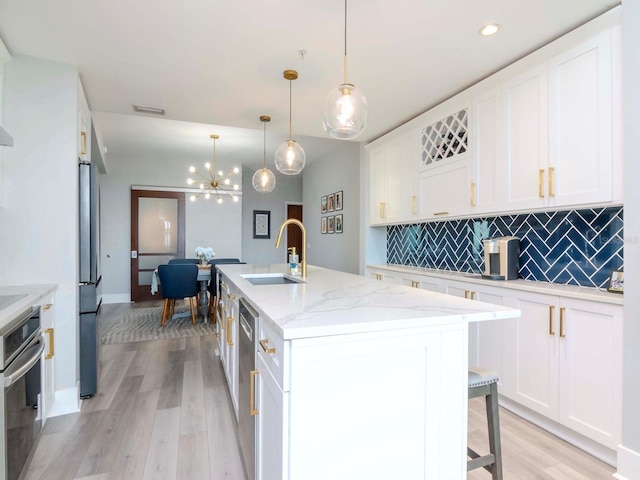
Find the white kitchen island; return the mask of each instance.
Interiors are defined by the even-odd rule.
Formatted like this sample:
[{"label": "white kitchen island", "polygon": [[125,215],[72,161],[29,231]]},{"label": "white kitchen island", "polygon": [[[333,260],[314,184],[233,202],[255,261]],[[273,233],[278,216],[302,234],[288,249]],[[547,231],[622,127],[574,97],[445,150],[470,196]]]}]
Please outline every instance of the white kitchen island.
[{"label": "white kitchen island", "polygon": [[[256,480],[368,479],[466,479],[468,322],[518,318],[518,310],[382,282],[360,276],[309,266],[307,278],[301,283],[281,285],[252,285],[246,276],[279,274],[287,271],[286,265],[217,265],[221,274],[222,302],[243,297],[259,314],[258,339],[255,380],[256,440]],[[228,359],[233,357],[233,344],[237,345],[237,309],[228,304],[226,321],[220,321]],[[237,368],[237,361],[223,361],[224,369]],[[237,372],[227,372],[227,378],[238,378]],[[232,397],[238,387],[230,384]]]}]

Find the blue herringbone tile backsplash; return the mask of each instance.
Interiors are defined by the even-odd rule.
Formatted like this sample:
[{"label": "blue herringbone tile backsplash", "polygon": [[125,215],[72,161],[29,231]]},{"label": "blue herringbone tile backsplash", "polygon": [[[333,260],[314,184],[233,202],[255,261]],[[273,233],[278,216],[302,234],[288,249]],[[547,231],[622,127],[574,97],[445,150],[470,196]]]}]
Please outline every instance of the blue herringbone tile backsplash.
[{"label": "blue herringbone tile backsplash", "polygon": [[520,275],[523,279],[595,287],[607,286],[611,270],[623,267],[623,207],[603,208],[524,214],[417,224],[387,226],[387,263],[398,264],[455,271],[480,273],[484,271],[484,257],[482,238],[502,236],[515,236],[521,238]]}]

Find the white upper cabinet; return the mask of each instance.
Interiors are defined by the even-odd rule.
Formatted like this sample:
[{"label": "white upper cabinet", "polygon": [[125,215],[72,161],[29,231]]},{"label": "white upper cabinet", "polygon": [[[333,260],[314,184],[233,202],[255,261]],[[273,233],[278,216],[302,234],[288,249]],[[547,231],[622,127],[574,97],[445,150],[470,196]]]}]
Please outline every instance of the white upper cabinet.
[{"label": "white upper cabinet", "polygon": [[611,201],[613,197],[613,172],[615,167],[613,161],[613,95],[612,32],[608,29],[580,45],[549,60],[549,160],[547,190],[550,205],[569,205]]},{"label": "white upper cabinet", "polygon": [[421,219],[429,219],[467,214],[471,204],[470,155],[469,140],[469,107],[455,108],[455,112],[430,124],[421,131],[421,159],[418,176],[419,194],[419,211]]},{"label": "white upper cabinet", "polygon": [[502,143],[503,153],[500,170],[504,175],[507,209],[529,209],[545,206],[545,194],[544,179],[548,161],[547,77],[545,64],[514,77],[503,85],[503,114],[505,139]]},{"label": "white upper cabinet", "polygon": [[417,167],[419,156],[419,146],[417,133],[411,131],[410,133],[383,143],[369,150],[368,155],[369,181],[369,216],[371,225],[383,225],[418,220],[417,185]]}]

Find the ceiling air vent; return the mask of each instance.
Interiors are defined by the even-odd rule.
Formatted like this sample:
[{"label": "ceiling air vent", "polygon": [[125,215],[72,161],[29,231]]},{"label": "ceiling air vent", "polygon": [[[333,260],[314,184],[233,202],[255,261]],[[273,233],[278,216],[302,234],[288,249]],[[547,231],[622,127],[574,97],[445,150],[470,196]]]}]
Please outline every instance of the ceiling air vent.
[{"label": "ceiling air vent", "polygon": [[148,106],[136,105],[134,103],[133,107],[134,111],[141,113],[160,115],[164,116],[166,112],[164,108],[152,107]]}]

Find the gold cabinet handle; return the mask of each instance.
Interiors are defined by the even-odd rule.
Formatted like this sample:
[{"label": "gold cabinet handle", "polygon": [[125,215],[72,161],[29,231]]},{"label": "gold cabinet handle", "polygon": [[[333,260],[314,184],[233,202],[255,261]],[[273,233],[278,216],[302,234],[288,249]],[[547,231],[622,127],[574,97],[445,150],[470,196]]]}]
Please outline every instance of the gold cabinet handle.
[{"label": "gold cabinet handle", "polygon": [[255,407],[255,382],[256,378],[259,373],[259,370],[251,370],[250,373],[250,406],[249,404],[250,415],[253,416],[257,415],[259,412]]},{"label": "gold cabinet handle", "polygon": [[548,182],[548,191],[549,197],[554,197],[553,186],[553,181],[554,167],[549,167]]},{"label": "gold cabinet handle", "polygon": [[52,328],[47,328],[44,332],[48,335],[48,339],[49,349],[45,357],[45,360],[53,359],[54,355],[54,329]]},{"label": "gold cabinet handle", "polygon": [[227,289],[227,287],[225,283],[224,282],[220,282],[220,287],[225,290]]},{"label": "gold cabinet handle", "polygon": [[83,131],[79,134],[81,134],[81,154],[84,155],[86,154],[86,137],[87,135],[85,131]]},{"label": "gold cabinet handle", "polygon": [[259,340],[259,343],[265,353],[270,354],[274,354],[276,353],[276,349],[274,348],[269,348],[268,345],[269,340],[267,339],[263,339],[265,340]]},{"label": "gold cabinet handle", "polygon": [[465,290],[465,294],[464,298],[467,299],[469,298],[469,292],[470,294],[469,290]]},{"label": "gold cabinet handle", "polygon": [[539,197],[542,198],[544,198],[543,187],[543,181],[544,169],[540,169],[539,171],[538,182]]},{"label": "gold cabinet handle", "polygon": [[437,216],[443,215],[447,215],[450,213],[447,211],[444,211],[440,212],[436,212],[432,215]]},{"label": "gold cabinet handle", "polygon": [[474,182],[471,183],[470,194],[471,206],[476,206],[476,196],[475,192],[476,188],[476,183]]},{"label": "gold cabinet handle", "polygon": [[566,336],[564,330],[565,307],[561,307],[560,310],[560,330],[559,337],[561,338],[565,338]]},{"label": "gold cabinet handle", "polygon": [[475,291],[471,291],[470,294],[470,296],[471,300],[475,300],[476,291],[475,293]]},{"label": "gold cabinet handle", "polygon": [[380,205],[380,218],[386,218],[386,204],[385,202],[381,202]]},{"label": "gold cabinet handle", "polygon": [[412,213],[413,215],[417,215],[417,198],[416,196],[412,196]]},{"label": "gold cabinet handle", "polygon": [[234,301],[238,299],[238,297],[236,295],[229,293],[228,296],[229,299]]},{"label": "gold cabinet handle", "polygon": [[231,336],[231,329],[230,325],[233,319],[232,317],[227,317],[227,324],[226,341],[228,346],[233,346],[233,342]]},{"label": "gold cabinet handle", "polygon": [[553,322],[554,306],[549,306],[549,335],[553,336],[555,333],[553,330]]},{"label": "gold cabinet handle", "polygon": [[376,280],[382,280],[382,276],[381,274],[377,274],[376,272],[375,276]]},{"label": "gold cabinet handle", "polygon": [[41,310],[45,311],[49,310],[52,306],[52,304],[44,304],[40,306]]}]

